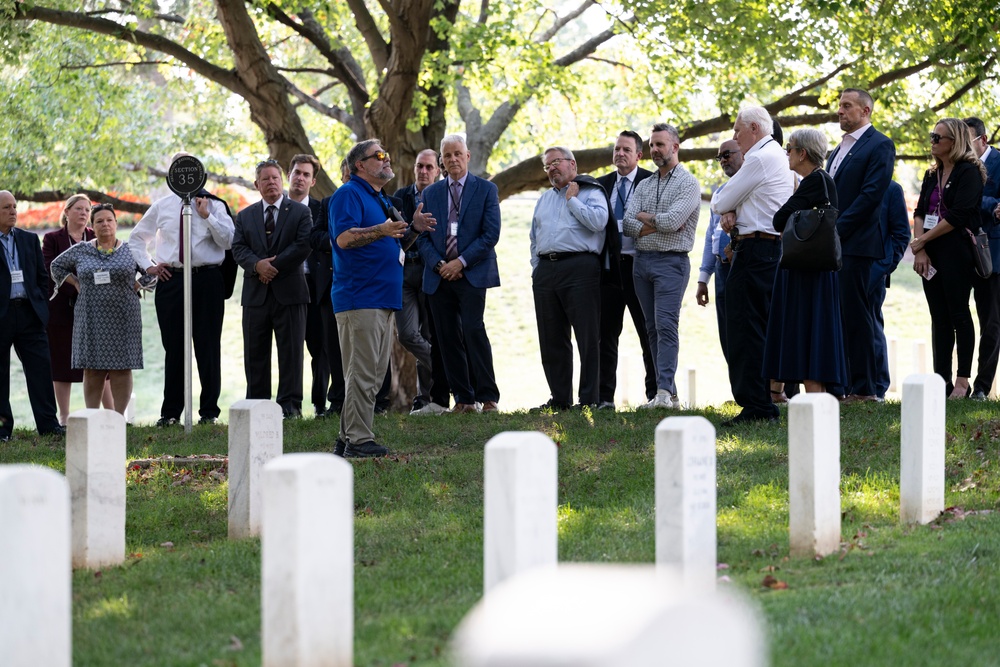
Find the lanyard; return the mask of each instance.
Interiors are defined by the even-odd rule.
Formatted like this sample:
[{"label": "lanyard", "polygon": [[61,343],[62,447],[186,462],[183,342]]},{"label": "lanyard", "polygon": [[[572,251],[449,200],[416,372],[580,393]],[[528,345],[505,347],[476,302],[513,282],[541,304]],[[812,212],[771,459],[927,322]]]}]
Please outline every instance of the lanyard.
[{"label": "lanyard", "polygon": [[16,250],[15,240],[12,231],[5,236],[0,236],[5,254],[9,259],[8,265],[9,263],[8,269],[12,271],[15,270]]},{"label": "lanyard", "polygon": [[[621,202],[623,210],[627,209],[627,205],[630,200],[636,185],[636,179],[629,181],[629,186],[624,201],[622,198],[620,184],[618,188],[615,189],[617,194],[617,199]],[[627,181],[627,177],[622,177]]]},{"label": "lanyard", "polygon": [[656,200],[656,212],[659,212],[659,208],[661,195],[661,189],[660,185],[663,181],[663,190],[665,190],[675,172],[676,168],[680,165],[675,165],[667,176],[665,182],[658,172],[657,176],[658,178],[656,192],[657,195]]}]

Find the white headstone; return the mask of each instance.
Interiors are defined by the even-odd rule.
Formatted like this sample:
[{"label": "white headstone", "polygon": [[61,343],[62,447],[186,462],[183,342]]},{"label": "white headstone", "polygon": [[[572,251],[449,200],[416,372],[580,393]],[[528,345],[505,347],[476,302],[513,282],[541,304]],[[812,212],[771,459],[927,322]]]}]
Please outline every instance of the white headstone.
[{"label": "white headstone", "polygon": [[70,522],[70,494],[66,479],[55,471],[38,466],[10,465],[0,467],[0,641],[1,663],[13,667],[70,667],[72,658]]},{"label": "white headstone", "polygon": [[696,369],[690,366],[687,370],[687,405],[688,409],[693,409],[697,406],[696,377]]},{"label": "white headstone", "polygon": [[555,566],[558,557],[557,512],[557,448],[551,439],[539,432],[505,432],[491,438],[485,447],[484,474],[484,590],[488,592],[496,585],[511,576],[536,566]]},{"label": "white headstone", "polygon": [[262,634],[263,666],[268,667],[349,667],[353,664],[354,560],[353,535],[353,467],[343,459],[327,453],[300,453],[282,456],[264,465],[261,544]]},{"label": "white headstone", "polygon": [[105,566],[122,563],[125,558],[126,479],[126,424],[123,416],[113,410],[99,409],[83,409],[70,414],[67,423],[66,456],[66,477],[70,487],[72,508],[72,563],[74,568],[98,569]]},{"label": "white headstone", "polygon": [[262,487],[261,478],[263,466],[270,460],[282,455],[283,424],[281,407],[275,402],[259,399],[246,399],[235,402],[230,410],[228,434],[229,440],[228,481],[228,534],[231,539],[239,539],[258,535],[260,531]]},{"label": "white headstone", "polygon": [[839,403],[832,395],[825,393],[800,393],[789,402],[788,411],[789,430],[788,437],[789,459],[789,522],[791,555],[798,557],[823,556],[834,552],[839,548],[841,524],[840,489],[840,436]]},{"label": "white headstone", "polygon": [[515,576],[488,593],[469,613],[457,629],[453,643],[454,664],[463,667],[661,667],[668,665],[708,667],[764,667],[767,663],[762,614],[732,590],[698,594],[684,588],[677,573],[647,566],[573,564],[546,571],[534,570]]},{"label": "white headstone", "polygon": [[925,341],[921,340],[914,341],[913,350],[913,365],[914,373],[922,375],[926,373],[926,346]]},{"label": "white headstone", "polygon": [[716,430],[706,418],[698,416],[667,417],[657,426],[655,436],[656,564],[674,566],[682,572],[686,584],[697,590],[714,590],[717,568],[716,493]]},{"label": "white headstone", "polygon": [[905,523],[927,523],[937,517],[945,506],[945,381],[936,374],[908,376],[903,383],[901,418],[900,505],[901,521]]},{"label": "white headstone", "polygon": [[887,342],[888,365],[890,380],[890,384],[887,391],[894,392],[898,391],[897,380],[896,382],[897,372],[898,342],[895,337],[890,337]]}]

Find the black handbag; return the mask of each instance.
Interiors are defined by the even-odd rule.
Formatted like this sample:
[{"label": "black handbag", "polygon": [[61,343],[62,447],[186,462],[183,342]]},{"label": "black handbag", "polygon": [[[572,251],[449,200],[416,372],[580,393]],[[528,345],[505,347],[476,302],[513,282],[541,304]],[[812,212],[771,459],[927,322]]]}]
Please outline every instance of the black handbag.
[{"label": "black handbag", "polygon": [[781,237],[782,251],[780,267],[786,269],[817,271],[839,271],[842,266],[842,252],[840,240],[836,225],[839,211],[830,204],[827,180],[824,173],[822,177],[826,202],[820,207],[799,210],[792,213],[787,222]]},{"label": "black handbag", "polygon": [[992,259],[988,239],[986,232],[982,230],[978,233],[974,233],[967,228],[965,230],[972,248],[973,265],[977,274],[981,278],[989,278],[993,271]]}]

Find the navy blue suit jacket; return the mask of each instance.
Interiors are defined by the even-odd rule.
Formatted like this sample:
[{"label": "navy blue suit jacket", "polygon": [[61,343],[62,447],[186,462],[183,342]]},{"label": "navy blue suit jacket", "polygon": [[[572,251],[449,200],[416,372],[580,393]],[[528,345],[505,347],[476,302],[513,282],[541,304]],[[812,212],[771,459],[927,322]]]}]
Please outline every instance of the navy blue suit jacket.
[{"label": "navy blue suit jacket", "polygon": [[[491,182],[470,173],[463,188],[458,223],[458,252],[467,264],[463,274],[471,286],[482,289],[500,286],[500,281],[495,249],[500,234],[501,220],[497,186]],[[437,222],[434,232],[421,234],[417,241],[420,253],[424,263],[423,289],[426,294],[434,294],[442,278],[432,269],[445,257],[449,207],[448,178],[429,185],[424,191],[424,210],[430,212]]]},{"label": "navy blue suit jacket", "polygon": [[890,181],[889,187],[886,191],[880,209],[882,224],[887,230],[883,257],[875,260],[872,265],[872,284],[879,280],[885,280],[885,286],[889,287],[889,276],[896,268],[903,256],[911,238],[910,222],[902,188],[896,181]]},{"label": "navy blue suit jacket", "polygon": [[1000,201],[1000,153],[996,148],[992,148],[984,164],[987,170],[988,179],[984,187],[980,213],[982,229],[986,231],[990,241],[991,253],[993,261],[994,273],[1000,273],[1000,220],[996,219],[993,212]]},{"label": "navy blue suit jacket", "polygon": [[[49,277],[44,264],[39,237],[33,233],[24,231],[15,227],[11,229],[18,257],[18,262],[23,273],[23,284],[27,297],[44,327],[49,320],[48,293]],[[9,306],[12,281],[8,260],[4,252],[0,252],[0,261],[4,270],[0,270],[0,318],[6,317]]]},{"label": "navy blue suit jacket", "polygon": [[[873,127],[869,127],[850,150],[841,163],[834,178],[838,194],[840,209],[837,226],[841,241],[843,254],[876,259],[884,258],[884,241],[886,233],[880,221],[882,200],[892,178],[895,156],[895,146],[891,140]],[[840,149],[839,145],[829,157],[826,165],[828,172]]]}]

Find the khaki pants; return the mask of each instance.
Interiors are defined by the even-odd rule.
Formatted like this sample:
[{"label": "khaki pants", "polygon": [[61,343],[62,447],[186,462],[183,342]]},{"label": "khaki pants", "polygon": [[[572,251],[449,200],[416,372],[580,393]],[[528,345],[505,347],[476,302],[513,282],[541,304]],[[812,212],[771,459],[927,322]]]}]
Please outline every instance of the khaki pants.
[{"label": "khaki pants", "polygon": [[373,425],[375,398],[384,378],[389,363],[392,338],[393,311],[386,309],[363,309],[340,312],[336,314],[345,383],[345,397],[341,417],[339,438],[347,444],[359,445],[374,440]]}]

